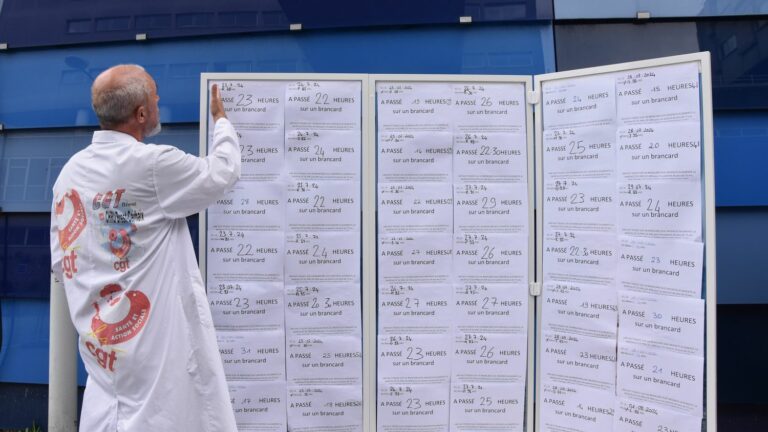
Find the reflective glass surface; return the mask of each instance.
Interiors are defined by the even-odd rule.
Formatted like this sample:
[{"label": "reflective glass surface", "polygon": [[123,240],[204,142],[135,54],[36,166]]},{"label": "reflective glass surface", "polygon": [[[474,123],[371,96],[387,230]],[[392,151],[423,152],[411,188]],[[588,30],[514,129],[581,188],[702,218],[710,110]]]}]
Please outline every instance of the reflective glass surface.
[{"label": "reflective glass surface", "polygon": [[61,1],[48,0],[0,0],[0,42],[7,42],[11,48],[93,42],[134,40],[137,33],[143,33],[152,39],[186,36],[288,30],[291,24],[301,24],[304,30],[392,25],[435,24],[456,24],[461,16],[471,16],[474,22],[549,20],[553,17],[551,0],[451,0],[433,1],[389,0],[385,2],[377,0],[327,0],[318,2],[297,0],[233,0],[214,2],[207,0],[164,1],[146,0],[134,0],[130,2],[106,2],[95,0]]},{"label": "reflective glass surface", "polygon": [[715,162],[716,202],[718,206],[768,206],[768,190],[765,186],[768,182],[768,171],[765,166],[768,159],[768,111],[753,111],[751,112],[726,112],[716,113],[714,121],[715,147]]},{"label": "reflective glass surface", "polygon": [[[72,129],[26,130],[10,130],[0,134],[0,208],[5,212],[49,212],[51,207],[52,187],[61,169],[68,159],[78,151],[90,144],[94,128],[70,128]],[[164,125],[162,133],[148,141],[158,143],[174,145],[189,153],[199,154],[198,124]]]},{"label": "reflective glass surface", "polygon": [[19,213],[11,214],[3,213],[0,217],[0,273],[0,297],[33,298],[48,298],[50,281],[50,246],[49,241],[50,213]]},{"label": "reflective glass surface", "polygon": [[768,230],[765,229],[768,218],[768,207],[732,207],[730,208],[717,208],[716,226],[717,262],[717,304],[768,304],[768,274],[765,270],[765,246],[768,242]]},{"label": "reflective glass surface", "polygon": [[197,122],[199,118],[199,85],[201,72],[281,72],[499,74],[534,74],[554,71],[554,50],[551,25],[524,24],[410,29],[324,32],[190,39],[140,44],[135,43],[0,53],[0,122],[7,128],[27,128],[97,125],[90,106],[90,86],[94,77],[106,68],[119,63],[138,63],[146,67],[159,84],[161,116],[163,122]]},{"label": "reflective glass surface", "polygon": [[[50,305],[47,300],[23,300],[2,298],[0,302],[0,312],[2,316],[2,345],[0,345],[0,383],[21,383],[44,384],[48,383],[49,363],[49,344],[50,324],[49,315]],[[84,386],[87,376],[82,362],[78,358],[78,385]]]},{"label": "reflective glass surface", "polygon": [[715,109],[768,109],[768,19],[753,20],[647,23],[643,24],[604,23],[600,24],[560,24],[555,26],[558,71],[703,51],[710,51],[712,58],[713,96]]},{"label": "reflective glass surface", "polygon": [[638,12],[649,12],[653,18],[668,17],[723,16],[768,14],[768,3],[764,0],[609,0],[554,0],[555,15],[556,19],[624,18],[635,18]]}]

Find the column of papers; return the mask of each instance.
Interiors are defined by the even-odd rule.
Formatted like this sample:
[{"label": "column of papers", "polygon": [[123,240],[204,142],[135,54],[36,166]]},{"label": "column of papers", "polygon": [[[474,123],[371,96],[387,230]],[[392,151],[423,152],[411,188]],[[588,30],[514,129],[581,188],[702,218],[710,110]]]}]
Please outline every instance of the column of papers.
[{"label": "column of papers", "polygon": [[378,430],[392,432],[502,430],[523,431],[526,376],[528,304],[528,199],[524,88],[523,84],[393,82],[377,84],[378,234]]},{"label": "column of papers", "polygon": [[361,83],[324,81],[219,81],[227,114],[239,133],[243,166],[240,182],[208,211],[207,242],[208,295],[239,431],[362,431],[362,363],[360,281],[360,247]]},{"label": "column of papers", "polygon": [[543,89],[543,211],[544,217],[543,270],[540,422],[542,431],[700,431],[702,417],[704,302],[701,298],[702,264],[702,217],[699,85],[696,63],[544,82]]}]

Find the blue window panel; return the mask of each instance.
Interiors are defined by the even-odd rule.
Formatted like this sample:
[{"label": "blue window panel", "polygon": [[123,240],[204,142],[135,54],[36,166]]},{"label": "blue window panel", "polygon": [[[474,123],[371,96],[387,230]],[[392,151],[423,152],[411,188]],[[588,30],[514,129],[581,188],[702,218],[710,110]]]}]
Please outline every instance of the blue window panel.
[{"label": "blue window panel", "polygon": [[718,307],[717,326],[718,337],[717,346],[717,376],[718,404],[748,404],[754,411],[743,410],[738,416],[720,406],[718,410],[718,424],[721,431],[738,431],[742,432],[763,431],[768,423],[768,411],[765,406],[768,402],[768,392],[763,391],[768,385],[768,376],[765,372],[765,359],[768,355],[768,344],[760,342],[763,338],[763,330],[768,327],[768,305],[722,305]]},{"label": "blue window panel", "polygon": [[715,163],[716,201],[718,206],[768,206],[768,191],[765,187],[768,182],[768,171],[765,166],[768,159],[768,111],[745,111],[743,112],[722,112],[716,113],[714,121],[715,147]]},{"label": "blue window panel", "polygon": [[69,44],[134,40],[136,33],[146,33],[152,39],[234,33],[288,30],[291,23],[301,23],[304,29],[320,29],[425,24],[457,24],[461,16],[471,16],[474,22],[488,22],[550,20],[553,16],[551,0],[443,0],[439,2],[400,0],[328,0],[317,2],[298,0],[265,1],[231,0],[224,2],[212,2],[208,0],[187,0],[178,2],[147,0],[114,3],[95,0],[33,2],[26,0],[0,0],[0,42],[8,42],[11,48]]},{"label": "blue window panel", "polygon": [[763,0],[626,0],[554,0],[554,11],[556,19],[589,19],[612,18],[635,18],[638,12],[650,12],[652,18],[673,17],[721,16],[756,15],[768,13],[768,4]]},{"label": "blue window panel", "polygon": [[[47,384],[49,369],[49,340],[50,320],[49,316],[50,306],[48,300],[15,300],[4,298],[0,300],[0,312],[2,316],[2,345],[0,345],[0,382],[39,384]],[[85,385],[86,375],[82,362],[78,357],[78,385]]]},{"label": "blue window panel", "polygon": [[[76,128],[68,129],[24,130],[10,130],[0,135],[0,207],[3,212],[49,212],[51,207],[53,185],[61,169],[68,159],[78,151],[89,145],[94,129]],[[197,124],[164,125],[162,133],[149,141],[156,143],[174,145],[189,153],[199,154],[199,136]]]},{"label": "blue window panel", "polygon": [[715,109],[768,109],[768,20],[761,19],[750,20],[683,22],[653,22],[642,24],[623,23],[579,24],[559,24],[555,26],[558,70],[567,70],[709,50],[712,56],[713,100]]},{"label": "blue window panel", "polygon": [[717,296],[718,304],[768,304],[768,274],[765,270],[765,246],[768,242],[768,232],[765,228],[768,217],[768,207],[726,207],[717,209],[716,225],[717,259]]},{"label": "blue window panel", "polygon": [[12,214],[4,213],[0,218],[0,267],[2,271],[0,283],[0,297],[33,298],[45,298],[49,297],[50,269],[50,246],[49,241],[50,213],[24,213]]},{"label": "blue window panel", "polygon": [[199,73],[204,72],[309,72],[485,74],[536,74],[554,71],[554,46],[551,24],[526,24],[520,25],[459,26],[428,28],[360,30],[337,32],[308,32],[254,35],[79,47],[0,53],[0,122],[7,128],[26,128],[92,126],[98,124],[90,106],[90,84],[98,73],[117,63],[138,63],[146,67],[159,84],[161,119],[164,123],[199,122]]}]

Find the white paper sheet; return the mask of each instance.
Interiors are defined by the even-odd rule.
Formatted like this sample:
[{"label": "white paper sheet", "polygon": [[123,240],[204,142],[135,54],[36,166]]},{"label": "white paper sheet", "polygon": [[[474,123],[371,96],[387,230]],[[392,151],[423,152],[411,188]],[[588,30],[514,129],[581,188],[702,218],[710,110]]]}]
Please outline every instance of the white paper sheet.
[{"label": "white paper sheet", "polygon": [[361,145],[361,135],[360,130],[296,130],[292,129],[286,131],[285,142],[285,162],[288,175],[297,180],[334,180],[359,181],[360,177]]},{"label": "white paper sheet", "polygon": [[694,241],[701,241],[702,221],[701,205],[702,203],[700,183],[680,182],[678,183],[626,183],[618,185],[619,197],[618,210],[619,232],[624,235],[639,237],[646,237],[666,239],[680,239]]},{"label": "white paper sheet", "polygon": [[580,128],[550,129],[545,131],[543,136],[544,176],[547,181],[562,179],[596,179],[611,180],[615,179],[616,161],[616,136],[615,127],[611,125]]},{"label": "white paper sheet", "polygon": [[540,428],[542,432],[588,432],[611,431],[614,419],[614,405],[616,397],[613,391],[600,391],[572,386],[544,382],[541,386],[541,395]]},{"label": "white paper sheet", "polygon": [[450,283],[452,272],[453,246],[453,237],[449,234],[395,234],[391,235],[379,235],[379,258],[379,286],[386,284],[434,283]]},{"label": "white paper sheet", "polygon": [[616,404],[616,409],[614,419],[614,432],[643,432],[676,431],[680,432],[691,431],[697,432],[701,430],[702,426],[702,418],[673,412],[648,404],[619,399]]},{"label": "white paper sheet", "polygon": [[289,285],[285,287],[285,327],[289,336],[313,335],[347,335],[360,337],[362,330],[360,296],[360,284],[306,284],[304,285]]},{"label": "white paper sheet", "polygon": [[682,64],[661,66],[624,72],[616,74],[616,104],[619,122],[626,125],[635,124],[644,124],[668,122],[698,122],[700,118],[700,96],[698,63],[692,62]]},{"label": "white paper sheet", "polygon": [[428,182],[444,182],[450,180],[453,156],[453,150],[452,146],[453,134],[447,132],[383,132],[378,135],[378,182],[383,183]]},{"label": "white paper sheet", "polygon": [[[224,80],[220,81],[211,81],[209,85],[218,84],[226,114],[237,130],[282,130],[286,86],[283,82],[248,80]],[[210,115],[208,124],[213,125],[212,119]]]},{"label": "white paper sheet", "polygon": [[278,181],[282,179],[284,174],[284,133],[281,126],[278,130],[256,130],[240,129],[236,126],[240,140],[241,162],[241,181]]},{"label": "white paper sheet", "polygon": [[443,334],[407,334],[405,335],[378,335],[379,345],[377,370],[379,382],[387,385],[434,384],[448,384],[451,374],[451,335]]},{"label": "white paper sheet", "polygon": [[549,332],[542,332],[540,366],[542,379],[554,384],[584,387],[595,390],[608,391],[613,391],[616,383],[616,344],[615,340]]},{"label": "white paper sheet", "polygon": [[[281,177],[283,166],[283,150],[285,85],[281,82],[249,81],[215,81],[219,86],[226,113],[236,130],[240,139],[240,148],[242,160],[241,181],[254,180],[273,181]],[[212,143],[213,119],[209,115],[208,124],[208,143]]]},{"label": "white paper sheet", "polygon": [[546,182],[544,188],[544,210],[546,221],[545,230],[586,231],[609,233],[616,234],[616,214],[617,200],[616,185],[613,181],[601,180],[557,180]]},{"label": "white paper sheet", "polygon": [[616,269],[618,246],[615,235],[596,233],[557,231],[549,231],[544,233],[544,257],[543,268],[545,281],[573,282],[606,286],[613,286],[616,274]]},{"label": "white paper sheet", "polygon": [[286,233],[285,272],[285,284],[322,283],[360,283],[360,237],[359,233]]},{"label": "white paper sheet", "polygon": [[284,244],[284,235],[279,232],[267,232],[241,231],[242,235],[220,237],[216,230],[209,230],[208,234],[207,251],[208,274],[211,281],[220,282],[248,281],[255,282],[280,282],[283,278]]},{"label": "white paper sheet", "polygon": [[616,115],[615,80],[609,75],[598,75],[564,80],[546,81],[542,83],[543,124],[545,129],[567,128],[610,125],[615,123]]},{"label": "white paper sheet", "polygon": [[380,233],[413,233],[430,232],[451,233],[453,224],[453,190],[450,184],[442,183],[400,183],[396,184],[378,183],[378,223]]},{"label": "white paper sheet", "polygon": [[454,282],[459,283],[505,283],[522,284],[528,281],[528,235],[500,234],[457,234],[454,238]]},{"label": "white paper sheet", "polygon": [[379,382],[378,389],[378,400],[377,431],[382,432],[449,432],[450,387],[449,384],[415,385],[389,385]]},{"label": "white paper sheet", "polygon": [[289,384],[305,386],[310,385],[357,385],[361,384],[362,356],[362,346],[359,337],[346,335],[289,335],[286,340],[286,368],[287,380]]},{"label": "white paper sheet", "polygon": [[619,128],[617,134],[617,165],[619,182],[634,182],[688,181],[701,182],[701,131],[699,123],[670,123],[668,124],[638,125]]},{"label": "white paper sheet", "polygon": [[523,83],[453,83],[452,88],[453,106],[456,118],[455,123],[457,130],[463,132],[509,132],[521,134],[525,134],[525,87]]},{"label": "white paper sheet", "polygon": [[267,382],[231,381],[228,384],[238,431],[283,432],[287,429],[286,404],[286,381]]},{"label": "white paper sheet", "polygon": [[225,374],[228,380],[247,381],[285,381],[285,336],[282,330],[264,332],[242,331],[217,331],[217,338]]},{"label": "white paper sheet", "polygon": [[454,336],[451,382],[484,383],[507,383],[524,385],[526,380],[527,344],[527,335],[517,335],[501,333],[456,333]]},{"label": "white paper sheet", "polygon": [[451,131],[450,126],[454,117],[451,85],[446,83],[396,83],[378,82],[377,87],[377,108],[378,130],[384,132],[395,131],[400,132],[409,131]]},{"label": "white paper sheet", "polygon": [[360,183],[319,181],[305,182],[301,181],[289,184],[286,201],[286,220],[288,230],[310,232],[332,231],[343,232],[353,232],[360,231]]},{"label": "white paper sheet", "polygon": [[362,392],[359,386],[289,386],[287,390],[288,400],[287,406],[288,424],[288,430],[294,432],[358,432],[363,430]]},{"label": "white paper sheet", "polygon": [[482,430],[524,431],[525,385],[519,385],[483,383],[479,384],[453,383],[451,394],[451,430],[471,432]]},{"label": "white paper sheet", "polygon": [[618,265],[618,282],[621,288],[631,291],[653,294],[693,298],[697,299],[701,298],[703,263],[703,243],[695,242],[624,237],[620,237],[620,250]]},{"label": "white paper sheet", "polygon": [[703,394],[704,362],[703,358],[698,356],[664,353],[651,349],[637,349],[619,344],[618,350],[617,377],[616,391],[618,396],[638,402],[654,404],[666,409],[695,416],[701,416],[703,411]]},{"label": "white paper sheet", "polygon": [[681,354],[704,356],[704,299],[675,298],[622,291],[619,294],[619,343],[628,347],[649,348]]},{"label": "white paper sheet", "polygon": [[209,281],[207,288],[208,300],[215,328],[219,331],[226,330],[261,331],[282,329],[284,325],[283,283],[267,282],[254,283],[250,282],[217,282]]},{"label": "white paper sheet", "polygon": [[454,189],[454,232],[523,234],[528,235],[528,189],[526,184],[455,184]]},{"label": "white paper sheet", "polygon": [[448,333],[451,327],[453,314],[451,285],[443,284],[391,284],[379,286],[378,307],[378,334]]},{"label": "white paper sheet", "polygon": [[322,130],[348,130],[360,132],[361,128],[361,83],[357,81],[342,82],[338,81],[307,81],[289,81],[286,86],[285,105],[285,119],[286,129],[294,129],[315,131]]},{"label": "white paper sheet", "polygon": [[503,284],[456,284],[454,288],[452,315],[452,321],[456,330],[467,333],[496,331],[510,334],[527,335],[529,297],[527,285]]},{"label": "white paper sheet", "polygon": [[231,191],[208,208],[208,231],[223,229],[224,233],[214,233],[222,237],[237,237],[236,231],[284,231],[286,185],[281,183],[265,182],[237,182]]},{"label": "white paper sheet", "polygon": [[578,335],[616,340],[618,313],[616,290],[612,288],[582,284],[554,282],[546,282],[543,287],[541,324],[544,330],[561,333],[570,333]]},{"label": "white paper sheet", "polygon": [[474,133],[458,133],[453,135],[453,182],[458,183],[462,182],[473,183],[527,183],[527,148],[526,136],[522,134],[502,133]]}]

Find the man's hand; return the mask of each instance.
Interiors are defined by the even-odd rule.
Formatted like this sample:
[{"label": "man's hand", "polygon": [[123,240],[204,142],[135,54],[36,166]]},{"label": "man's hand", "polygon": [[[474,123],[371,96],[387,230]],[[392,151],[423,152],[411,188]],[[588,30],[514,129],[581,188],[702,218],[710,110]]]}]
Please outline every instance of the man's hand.
[{"label": "man's hand", "polygon": [[210,107],[210,111],[214,121],[214,125],[220,118],[226,118],[226,116],[222,100],[220,96],[219,89],[217,84],[213,84],[211,92]]}]

